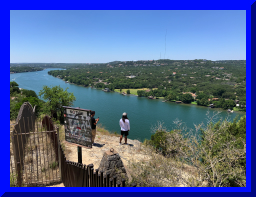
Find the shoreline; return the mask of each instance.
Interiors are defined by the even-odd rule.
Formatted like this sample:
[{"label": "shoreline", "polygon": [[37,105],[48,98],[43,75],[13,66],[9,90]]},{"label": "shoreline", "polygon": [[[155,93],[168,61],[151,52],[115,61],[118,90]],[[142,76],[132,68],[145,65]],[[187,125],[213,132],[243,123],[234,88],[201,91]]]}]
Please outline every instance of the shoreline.
[{"label": "shoreline", "polygon": [[[88,86],[80,85],[73,83],[68,82],[69,84],[74,85],[75,85],[87,88],[92,88],[98,90],[102,90],[102,88],[96,88],[92,86]],[[188,105],[186,106],[194,105],[198,107],[211,108],[207,106],[201,106],[193,103],[193,104],[192,103],[188,104],[184,103],[178,103],[182,105]],[[211,109],[221,110],[222,111],[226,111],[226,112],[228,111],[221,108],[212,108]],[[246,111],[235,111],[234,109],[234,112],[239,113],[245,113],[246,115]],[[113,90],[115,91],[109,91],[113,93],[117,93],[122,94],[119,92],[114,90],[119,90],[117,89]],[[164,97],[160,97],[157,99],[150,99],[151,100],[158,100],[162,99],[160,100],[164,99]],[[176,102],[169,101],[165,101],[165,102],[169,103],[167,102],[171,103],[175,103]],[[139,89],[135,89],[138,90],[143,90],[148,88],[141,88]],[[57,78],[65,82],[65,80],[63,79],[61,79],[57,77],[54,78]],[[131,95],[139,97],[137,96],[139,95],[133,94],[128,94]],[[146,98],[148,99],[147,97],[140,97],[142,98]],[[124,91],[127,90],[129,89],[124,89]],[[126,94],[125,96],[127,96]]]}]

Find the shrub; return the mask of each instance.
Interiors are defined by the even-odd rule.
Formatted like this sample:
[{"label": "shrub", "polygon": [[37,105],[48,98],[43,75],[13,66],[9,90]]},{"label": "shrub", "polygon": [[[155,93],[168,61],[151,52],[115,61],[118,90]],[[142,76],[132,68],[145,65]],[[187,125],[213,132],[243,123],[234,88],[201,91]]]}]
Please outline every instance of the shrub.
[{"label": "shrub", "polygon": [[246,141],[245,137],[246,129],[246,117],[242,117],[239,121],[236,120],[232,123],[225,120],[214,123],[212,117],[206,126],[200,125],[196,126],[195,131],[185,133],[182,128],[168,132],[160,127],[155,129],[155,134],[152,135],[151,140],[144,140],[144,152],[148,159],[144,162],[131,162],[129,166],[131,171],[132,181],[138,183],[138,186],[151,187],[171,186],[202,187],[246,187]]},{"label": "shrub", "polygon": [[161,131],[156,131],[156,133],[151,136],[151,142],[150,144],[154,146],[156,150],[157,151],[161,152],[164,155],[168,154],[167,153],[168,142],[167,139],[167,132],[165,131],[163,131],[159,130]]}]

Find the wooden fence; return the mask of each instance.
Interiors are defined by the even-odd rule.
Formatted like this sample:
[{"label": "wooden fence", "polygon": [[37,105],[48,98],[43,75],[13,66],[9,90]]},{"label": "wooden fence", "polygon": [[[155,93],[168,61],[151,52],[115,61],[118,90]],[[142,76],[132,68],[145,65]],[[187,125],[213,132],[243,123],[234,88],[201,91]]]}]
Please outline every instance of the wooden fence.
[{"label": "wooden fence", "polygon": [[[23,103],[20,109],[15,125],[13,129],[10,133],[10,185],[13,186],[27,186],[27,187],[52,185],[61,182],[59,170],[58,145],[58,137],[56,132],[53,128],[53,123],[50,121],[46,122],[35,118],[33,107],[28,103]],[[44,118],[45,119],[50,120],[49,116]]]},{"label": "wooden fence", "polygon": [[[11,152],[10,157],[10,173],[11,177],[10,182],[10,186],[29,186],[27,187],[36,186],[45,186],[63,182],[65,187],[127,187],[125,178],[120,181],[122,182],[117,182],[117,177],[110,178],[110,174],[105,173],[97,169],[94,170],[94,164],[84,165],[79,163],[67,161],[64,152],[63,152],[59,138],[59,129],[55,129],[50,117],[46,116],[41,120],[37,120],[34,113],[35,109],[28,103],[24,103],[21,107],[13,131],[11,131],[11,141],[10,148]],[[136,184],[132,184],[131,187],[136,187]]]},{"label": "wooden fence", "polygon": [[[94,166],[93,164],[85,165],[79,163],[73,162],[66,160],[65,154],[64,153],[61,147],[60,148],[60,156],[61,162],[60,160],[61,168],[61,175],[62,181],[65,187],[127,187],[125,179],[122,179],[122,182],[117,182],[117,177],[110,178],[110,174],[105,174],[105,176],[103,171],[99,171],[98,169],[94,170]],[[136,187],[136,184],[132,184],[131,187]]]}]

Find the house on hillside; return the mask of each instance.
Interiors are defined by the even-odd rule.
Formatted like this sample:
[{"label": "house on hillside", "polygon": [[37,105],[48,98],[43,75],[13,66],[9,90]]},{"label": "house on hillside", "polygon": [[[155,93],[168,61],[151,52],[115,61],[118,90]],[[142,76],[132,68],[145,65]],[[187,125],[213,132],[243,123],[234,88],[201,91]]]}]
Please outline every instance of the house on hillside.
[{"label": "house on hillside", "polygon": [[135,78],[137,76],[132,75],[130,76],[125,76],[128,78]]},{"label": "house on hillside", "polygon": [[194,99],[195,100],[197,96],[197,95],[191,92],[183,92],[183,94],[191,94],[191,95]]},{"label": "house on hillside", "polygon": [[210,99],[209,97],[208,101],[212,101],[210,100],[214,101],[218,101],[220,99],[218,98],[214,98]]}]

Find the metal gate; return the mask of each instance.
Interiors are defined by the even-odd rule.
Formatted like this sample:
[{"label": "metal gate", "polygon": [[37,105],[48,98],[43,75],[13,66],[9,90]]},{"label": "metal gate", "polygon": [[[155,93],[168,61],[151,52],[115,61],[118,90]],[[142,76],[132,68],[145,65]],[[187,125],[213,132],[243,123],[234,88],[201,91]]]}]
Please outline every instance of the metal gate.
[{"label": "metal gate", "polygon": [[58,136],[57,132],[48,116],[44,117],[43,121],[35,118],[34,111],[29,103],[24,103],[21,107],[19,113],[16,123],[14,127],[13,131],[11,131],[10,158],[10,186],[26,186],[30,187],[37,186],[43,186],[55,184],[61,182],[59,167],[58,151],[59,143]]}]

